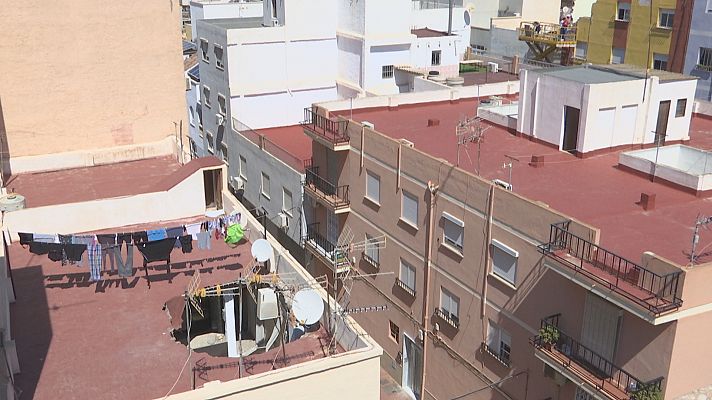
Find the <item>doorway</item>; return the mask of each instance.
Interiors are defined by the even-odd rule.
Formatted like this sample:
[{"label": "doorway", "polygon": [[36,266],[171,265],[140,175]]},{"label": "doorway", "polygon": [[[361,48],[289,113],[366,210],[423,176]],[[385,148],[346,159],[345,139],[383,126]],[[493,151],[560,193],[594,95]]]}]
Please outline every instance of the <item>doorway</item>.
[{"label": "doorway", "polygon": [[403,363],[402,386],[407,393],[411,395],[415,399],[421,399],[420,389],[422,376],[422,350],[411,338],[404,334],[403,337],[403,355],[402,357]]},{"label": "doorway", "polygon": [[655,134],[655,138],[654,142],[656,146],[661,146],[665,144],[665,139],[668,125],[668,121],[671,103],[671,100],[663,101],[659,102],[659,107],[657,120]]},{"label": "doorway", "polygon": [[577,144],[579,129],[579,124],[580,110],[576,108],[568,106],[565,106],[564,115],[564,135],[562,147],[562,151],[573,152],[577,151]]},{"label": "doorway", "polygon": [[215,169],[211,170],[203,170],[204,179],[204,183],[205,205],[206,209],[218,210],[222,209],[222,182],[221,169]]}]

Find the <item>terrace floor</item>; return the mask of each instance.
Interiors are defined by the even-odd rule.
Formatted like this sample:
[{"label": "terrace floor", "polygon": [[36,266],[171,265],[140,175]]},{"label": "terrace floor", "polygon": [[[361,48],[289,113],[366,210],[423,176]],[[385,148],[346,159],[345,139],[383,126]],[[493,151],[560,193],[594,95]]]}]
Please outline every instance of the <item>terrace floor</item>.
[{"label": "terrace floor", "polygon": [[[194,242],[193,253],[184,254],[177,248],[172,253],[172,273],[168,276],[165,264],[156,263],[149,265],[150,290],[141,266],[141,254],[134,248],[134,275],[128,279],[104,272],[100,283],[89,282],[88,268],[74,265],[62,266],[46,257],[32,254],[17,243],[10,245],[9,257],[17,300],[11,307],[11,323],[22,372],[15,377],[17,386],[23,391],[22,398],[57,399],[147,399],[164,397],[178,378],[173,394],[190,389],[192,366],[200,368],[195,374],[196,388],[211,380],[231,380],[237,377],[236,359],[194,352],[191,363],[180,373],[187,359],[187,348],[170,336],[171,325],[163,306],[167,300],[183,293],[195,273],[200,273],[201,287],[235,280],[251,261],[249,242],[232,249],[219,240],[212,240],[211,250],[199,250]],[[287,366],[324,357],[325,333],[321,329],[285,346]],[[258,374],[272,369],[283,366],[280,347],[269,352],[245,357],[244,363],[246,374]],[[204,218],[197,217],[145,225],[107,229],[107,233],[187,224]]]}]

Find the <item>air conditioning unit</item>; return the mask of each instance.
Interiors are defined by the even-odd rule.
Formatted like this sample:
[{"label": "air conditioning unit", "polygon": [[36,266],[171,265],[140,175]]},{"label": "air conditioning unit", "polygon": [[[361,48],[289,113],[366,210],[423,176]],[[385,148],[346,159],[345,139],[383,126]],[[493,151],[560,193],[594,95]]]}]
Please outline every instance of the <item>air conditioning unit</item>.
[{"label": "air conditioning unit", "polygon": [[285,229],[289,228],[289,216],[284,212],[282,212],[278,214],[278,219],[279,227],[283,229]]},{"label": "air conditioning unit", "polygon": [[233,190],[237,191],[238,190],[244,190],[245,184],[243,179],[239,177],[231,176],[229,178],[229,184]]},{"label": "air conditioning unit", "polygon": [[494,184],[504,189],[511,191],[513,190],[513,186],[509,183],[505,181],[499,179],[495,179],[491,182]]},{"label": "air conditioning unit", "polygon": [[258,288],[257,305],[258,320],[268,320],[277,318],[279,314],[278,309],[277,297],[275,291],[270,288],[263,288],[259,289]]},{"label": "air conditioning unit", "polygon": [[488,62],[488,68],[490,72],[497,73],[499,69],[498,63],[490,62]]},{"label": "air conditioning unit", "polygon": [[272,27],[276,27],[280,26],[279,21],[277,18],[272,18],[271,21],[271,25]]},{"label": "air conditioning unit", "polygon": [[402,145],[412,148],[414,147],[414,143],[406,139],[401,138],[399,141]]},{"label": "air conditioning unit", "polygon": [[368,121],[362,121],[361,124],[365,127],[372,129],[372,130],[375,129],[375,125],[372,123]]},{"label": "air conditioning unit", "polygon": [[216,124],[219,126],[223,124],[225,119],[223,115],[221,114],[216,114]]}]

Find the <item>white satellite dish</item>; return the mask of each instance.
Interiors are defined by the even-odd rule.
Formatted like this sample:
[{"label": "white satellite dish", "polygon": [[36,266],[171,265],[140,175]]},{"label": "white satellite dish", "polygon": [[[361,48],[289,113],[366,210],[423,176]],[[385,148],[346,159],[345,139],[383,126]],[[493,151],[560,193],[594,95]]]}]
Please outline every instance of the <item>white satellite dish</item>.
[{"label": "white satellite dish", "polygon": [[319,321],[324,311],[324,302],[320,295],[314,289],[303,289],[295,294],[292,305],[293,312],[298,322],[305,325],[312,325]]},{"label": "white satellite dish", "polygon": [[265,239],[258,239],[252,244],[251,249],[252,256],[259,262],[264,262],[270,259],[273,253],[273,249],[270,243]]}]

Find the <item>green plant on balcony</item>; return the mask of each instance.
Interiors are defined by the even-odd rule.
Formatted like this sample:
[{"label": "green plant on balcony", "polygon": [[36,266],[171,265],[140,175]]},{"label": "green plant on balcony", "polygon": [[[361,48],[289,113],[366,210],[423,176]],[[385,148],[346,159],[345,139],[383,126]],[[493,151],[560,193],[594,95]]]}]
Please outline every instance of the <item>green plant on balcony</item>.
[{"label": "green plant on balcony", "polygon": [[632,399],[637,400],[663,400],[663,396],[661,390],[657,385],[649,384],[642,384],[639,388],[633,391],[632,395]]},{"label": "green plant on balcony", "polygon": [[543,344],[548,348],[549,348],[559,340],[560,334],[558,329],[555,325],[547,324],[541,328],[540,328],[539,332],[539,336]]}]

